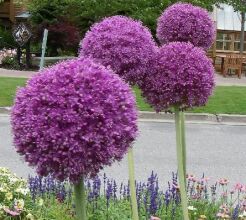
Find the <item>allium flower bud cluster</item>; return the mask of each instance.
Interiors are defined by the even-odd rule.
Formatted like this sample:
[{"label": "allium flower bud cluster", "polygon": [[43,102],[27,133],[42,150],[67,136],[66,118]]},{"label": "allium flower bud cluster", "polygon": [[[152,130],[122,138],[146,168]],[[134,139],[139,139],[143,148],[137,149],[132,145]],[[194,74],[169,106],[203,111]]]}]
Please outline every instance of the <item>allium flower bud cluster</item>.
[{"label": "allium flower bud cluster", "polygon": [[194,46],[190,43],[178,42],[174,42],[166,45],[162,46],[156,56],[156,60],[153,66],[152,71],[147,78],[146,76],[145,82],[141,87],[144,96],[149,104],[157,111],[166,110],[173,106],[178,106],[183,109],[191,107],[201,106],[205,105],[212,92],[214,85],[214,69],[211,60],[206,55],[203,49]]},{"label": "allium flower bud cluster", "polygon": [[144,77],[147,71],[157,46],[152,37],[150,31],[139,22],[127,17],[121,16],[114,16],[105,19],[98,23],[92,26],[85,36],[80,45],[80,56],[92,57],[98,62],[107,67],[108,65],[117,74],[124,78],[128,82],[132,84],[139,84]]},{"label": "allium flower bud cluster", "polygon": [[18,90],[11,116],[14,136],[14,143],[17,150],[25,159],[31,165],[37,167],[37,171],[41,176],[45,176],[49,174],[57,179],[62,180],[68,179],[76,183],[82,175],[87,176],[95,176],[104,165],[110,165],[115,161],[121,159],[136,137],[137,129],[137,113],[135,103],[135,99],[128,85],[121,80],[118,76],[111,71],[100,65],[96,64],[88,58],[80,58],[80,59],[63,62],[41,72],[28,81],[27,86]]},{"label": "allium flower bud cluster", "polygon": [[181,42],[191,42],[194,46],[201,47],[205,49],[210,48],[215,39],[215,26],[208,13],[206,10],[186,3],[178,3],[171,6],[165,10],[158,20],[157,29],[157,37],[162,44],[178,41]]}]

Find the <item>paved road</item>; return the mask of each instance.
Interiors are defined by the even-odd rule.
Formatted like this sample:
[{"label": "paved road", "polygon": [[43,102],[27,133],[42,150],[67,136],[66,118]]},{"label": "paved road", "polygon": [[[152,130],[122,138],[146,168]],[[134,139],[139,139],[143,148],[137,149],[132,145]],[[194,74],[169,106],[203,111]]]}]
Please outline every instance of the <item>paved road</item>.
[{"label": "paved road", "polygon": [[[246,155],[245,144],[246,126],[219,125],[199,124],[187,124],[188,168],[189,172],[199,176],[204,172],[207,176],[211,177],[211,182],[221,177],[227,177],[234,183],[241,181],[246,184]],[[140,134],[135,144],[136,168],[136,176],[138,180],[145,180],[152,170],[157,171],[164,186],[171,176],[171,172],[176,170],[175,136],[173,123],[147,122],[139,122]],[[15,152],[12,143],[10,128],[9,117],[4,116],[0,116],[0,166],[5,166],[10,168],[20,176],[27,177],[29,173],[33,173],[32,169],[27,167],[25,164]],[[127,179],[127,164],[125,159],[122,163],[116,164],[112,167],[105,170],[108,176],[115,177],[119,181]]]},{"label": "paved road", "polygon": [[13,70],[9,70],[1,68],[0,69],[0,76],[5,77],[10,77],[25,78],[29,78],[35,74],[37,73],[34,71],[25,71]]}]

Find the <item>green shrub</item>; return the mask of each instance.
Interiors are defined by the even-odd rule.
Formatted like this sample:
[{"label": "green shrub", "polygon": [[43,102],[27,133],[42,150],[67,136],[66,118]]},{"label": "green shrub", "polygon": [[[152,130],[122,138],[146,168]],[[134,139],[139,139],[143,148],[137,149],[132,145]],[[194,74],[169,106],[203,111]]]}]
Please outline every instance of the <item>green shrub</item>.
[{"label": "green shrub", "polygon": [[5,28],[0,26],[0,49],[5,48],[15,48],[17,45],[12,35],[12,33],[10,29],[5,29]]},{"label": "green shrub", "polygon": [[20,68],[20,66],[17,59],[15,58],[17,57],[7,56],[3,58],[1,62],[2,62],[1,65],[3,67],[9,69],[19,70]]},{"label": "green shrub", "polygon": [[[150,28],[155,37],[156,23],[157,19],[165,8],[174,3],[182,1],[182,0],[34,0],[29,2],[28,8],[32,14],[32,21],[35,25],[44,23],[42,22],[47,22],[51,24],[57,22],[62,17],[71,22],[75,25],[79,27],[82,35],[88,30],[91,25],[105,17],[116,15],[122,15],[129,16],[141,20],[144,24]],[[211,10],[213,4],[217,2],[224,1],[222,0],[183,0],[185,2],[189,2],[206,8]]]}]

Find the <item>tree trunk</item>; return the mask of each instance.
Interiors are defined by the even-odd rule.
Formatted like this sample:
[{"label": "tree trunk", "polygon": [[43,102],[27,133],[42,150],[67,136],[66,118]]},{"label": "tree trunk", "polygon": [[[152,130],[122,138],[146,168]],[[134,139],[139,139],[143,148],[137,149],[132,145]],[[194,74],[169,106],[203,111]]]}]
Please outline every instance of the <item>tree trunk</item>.
[{"label": "tree trunk", "polygon": [[245,12],[241,12],[241,20],[242,18],[241,25],[241,29],[240,44],[240,54],[243,54],[244,50],[244,41],[245,31],[244,33],[245,27]]}]

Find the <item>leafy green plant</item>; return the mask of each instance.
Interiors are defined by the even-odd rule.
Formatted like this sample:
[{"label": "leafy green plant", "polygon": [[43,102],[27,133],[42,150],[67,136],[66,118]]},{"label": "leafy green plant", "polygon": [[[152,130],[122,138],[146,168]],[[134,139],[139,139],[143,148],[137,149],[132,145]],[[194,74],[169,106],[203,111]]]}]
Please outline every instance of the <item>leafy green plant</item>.
[{"label": "leafy green plant", "polygon": [[[45,178],[37,177],[30,177],[28,181],[29,188],[27,182],[17,177],[8,170],[4,168],[0,168],[0,219],[17,220],[75,220],[75,213],[73,201],[74,196],[71,185],[67,181],[63,182],[59,182],[50,177]],[[209,180],[203,175],[200,179],[192,175],[187,175],[187,192],[189,199],[188,211],[190,220],[202,220],[231,219],[236,220],[245,219],[246,215],[246,186],[238,182],[231,191],[228,187],[228,179],[219,179],[216,184],[212,185],[208,183]],[[86,187],[87,209],[88,220],[132,220],[129,184],[118,184],[113,180],[105,176],[101,179],[97,177],[92,180],[87,180],[85,183]],[[182,220],[182,214],[179,187],[177,180],[177,174],[174,174],[166,189],[159,187],[158,176],[152,172],[147,182],[136,182],[139,214],[139,220],[150,220],[152,215],[157,217],[162,220]],[[19,215],[13,215],[15,200],[19,200],[19,208],[24,203],[24,207]],[[9,193],[13,195],[12,201],[8,201]]]},{"label": "leafy green plant", "polygon": [[0,219],[10,219],[10,216],[14,216],[17,218],[23,218],[27,215],[29,214],[29,209],[32,202],[29,189],[27,183],[27,181],[21,178],[18,178],[15,174],[11,173],[8,169],[0,167]]},{"label": "leafy green plant", "polygon": [[9,48],[15,48],[17,45],[13,38],[11,30],[0,26],[0,50],[6,47]]},{"label": "leafy green plant", "polygon": [[77,51],[78,46],[80,39],[80,33],[76,23],[71,18],[74,16],[69,7],[71,4],[71,2],[67,0],[54,0],[50,1],[46,0],[35,0],[28,3],[28,10],[32,13],[31,20],[33,27],[33,34],[34,32],[33,41],[36,42],[41,42],[43,37],[43,32],[45,28],[49,30],[49,34],[47,44],[47,50],[48,56],[56,56],[60,55],[59,50],[61,51],[60,53],[69,53],[75,55]]},{"label": "leafy green plant", "polygon": [[38,25],[44,22],[52,24],[56,23],[60,17],[63,17],[70,22],[76,26],[78,26],[82,35],[88,30],[93,23],[97,22],[103,18],[115,15],[122,15],[129,16],[133,18],[141,20],[145,25],[149,27],[155,37],[156,21],[160,15],[163,10],[170,5],[177,2],[189,2],[195,5],[198,5],[207,9],[212,10],[214,4],[224,2],[224,0],[205,0],[207,1],[199,0],[149,0],[103,0],[60,0],[33,0],[28,3],[28,8],[32,15],[31,19],[34,24]]},{"label": "leafy green plant", "polygon": [[17,57],[7,56],[3,58],[1,62],[2,62],[1,66],[8,69],[12,69],[19,70],[20,68],[20,66],[16,58]]}]

